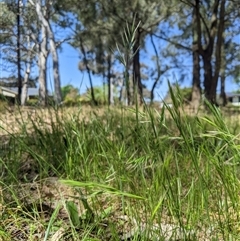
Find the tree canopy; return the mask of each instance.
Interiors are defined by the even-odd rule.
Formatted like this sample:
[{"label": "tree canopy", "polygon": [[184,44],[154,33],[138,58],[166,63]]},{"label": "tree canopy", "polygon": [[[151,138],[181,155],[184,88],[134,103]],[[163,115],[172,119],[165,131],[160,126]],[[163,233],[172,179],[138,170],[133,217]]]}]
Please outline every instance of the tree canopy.
[{"label": "tree canopy", "polygon": [[[91,99],[97,104],[96,96],[98,95],[94,76],[100,77],[107,88],[107,103],[112,105],[118,100],[132,104],[136,101],[142,102],[148,91],[150,101],[154,101],[156,88],[161,92],[161,82],[169,80],[175,71],[179,77],[178,82],[185,81],[191,82],[192,92],[190,99],[194,106],[198,106],[203,96],[214,105],[219,85],[221,90],[221,97],[225,98],[225,85],[233,80],[239,81],[239,69],[240,53],[239,34],[240,15],[235,1],[225,0],[193,0],[173,0],[167,1],[145,0],[122,1],[118,0],[78,0],[23,0],[6,0],[0,3],[1,9],[0,42],[3,51],[1,57],[3,61],[2,68],[10,72],[9,76],[16,75],[17,68],[20,81],[24,75],[24,80],[18,85],[25,90],[19,93],[25,94],[29,79],[33,78],[33,66],[37,64],[38,72],[38,83],[42,103],[46,105],[47,85],[47,73],[46,63],[50,57],[53,67],[54,90],[56,103],[60,103],[62,99],[66,98],[65,89],[61,91],[61,83],[59,71],[59,48],[62,42],[66,41],[80,53],[79,71],[86,72],[89,80]],[[67,30],[63,40],[58,40],[57,35],[59,30]]]}]

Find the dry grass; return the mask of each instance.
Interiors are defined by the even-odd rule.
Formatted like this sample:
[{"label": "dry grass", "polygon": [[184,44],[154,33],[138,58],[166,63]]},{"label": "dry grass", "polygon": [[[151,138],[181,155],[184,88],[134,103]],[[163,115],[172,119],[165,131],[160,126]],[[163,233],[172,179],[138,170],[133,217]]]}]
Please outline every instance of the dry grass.
[{"label": "dry grass", "polygon": [[[33,121],[38,125],[42,125],[51,126],[52,122],[56,122],[56,118],[67,120],[70,120],[73,116],[79,118],[79,121],[83,120],[88,121],[87,120],[91,119],[92,115],[99,116],[105,115],[109,111],[125,112],[125,113],[129,114],[133,111],[129,111],[130,109],[135,110],[135,108],[131,107],[120,107],[122,108],[114,107],[100,107],[83,106],[79,107],[63,107],[56,110],[52,108],[45,108],[23,107],[19,107],[9,108],[4,111],[0,113],[0,136],[10,134],[19,133],[23,126],[31,132]],[[235,123],[240,120],[240,111],[224,108],[222,111],[223,117],[230,123]],[[189,115],[190,116],[203,116],[208,114],[203,108],[196,112],[196,111],[189,106],[184,106],[186,107],[180,109],[180,113]],[[153,108],[153,112],[157,113],[161,112],[161,108]],[[165,116],[166,118],[170,117],[169,111],[165,110]],[[145,107],[140,107],[139,111],[144,112]]]}]

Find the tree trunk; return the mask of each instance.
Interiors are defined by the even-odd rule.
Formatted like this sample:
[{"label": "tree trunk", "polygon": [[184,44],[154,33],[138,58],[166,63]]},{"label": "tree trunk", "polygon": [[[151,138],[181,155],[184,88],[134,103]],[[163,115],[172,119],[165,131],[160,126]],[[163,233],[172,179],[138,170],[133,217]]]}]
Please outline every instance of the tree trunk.
[{"label": "tree trunk", "polygon": [[192,52],[193,62],[193,71],[192,88],[191,103],[194,109],[194,111],[197,111],[200,105],[201,99],[201,89],[200,70],[200,58],[198,50],[198,40],[197,23],[196,11],[194,8],[193,13],[193,25],[192,23],[193,29],[193,48]]},{"label": "tree trunk", "polygon": [[151,105],[153,103],[154,99],[154,91],[157,85],[158,81],[157,78],[154,82],[154,83],[151,89],[150,95],[150,99]]},{"label": "tree trunk", "polygon": [[30,72],[30,63],[27,63],[24,79],[22,89],[21,102],[21,106],[24,106],[26,104],[27,98],[28,88],[28,84]]},{"label": "tree trunk", "polygon": [[18,79],[18,104],[21,104],[22,86],[21,68],[21,54],[20,50],[21,36],[21,31],[20,33],[21,28],[20,23],[21,5],[21,0],[18,0],[17,18],[17,61]]},{"label": "tree trunk", "polygon": [[[157,75],[154,81],[153,85],[151,89],[150,96],[150,101],[152,105],[154,98],[154,91],[161,76],[163,74],[160,68],[159,57],[156,46],[153,40],[153,36],[151,33],[150,38],[151,42],[156,56],[156,63],[157,71]],[[163,72],[165,72],[164,70]],[[167,72],[167,69],[166,70]]]},{"label": "tree trunk", "polygon": [[199,54],[195,51],[193,53],[193,73],[192,88],[191,103],[194,109],[195,110],[197,111],[200,105],[201,101],[201,89],[200,72],[200,58]]},{"label": "tree trunk", "polygon": [[90,67],[89,69],[87,57],[84,46],[83,47],[83,43],[81,37],[79,36],[80,45],[81,51],[83,55],[83,60],[89,77],[90,86],[91,90],[91,94],[92,100],[95,105],[98,105],[98,102],[96,101],[94,92],[93,83],[92,81]]},{"label": "tree trunk", "polygon": [[55,97],[55,101],[57,105],[61,103],[62,100],[61,85],[60,77],[59,72],[59,60],[58,53],[57,51],[55,42],[53,33],[49,24],[48,33],[50,41],[50,49],[52,56],[53,63],[53,67],[54,85]]},{"label": "tree trunk", "polygon": [[53,64],[53,68],[54,84],[55,98],[56,104],[58,104],[62,101],[61,90],[61,84],[59,72],[59,62],[57,50],[56,46],[55,41],[54,35],[49,22],[49,19],[46,19],[46,18],[42,12],[41,5],[41,0],[37,0],[35,4],[34,4],[32,0],[29,0],[29,1],[33,6],[35,5],[37,16],[38,14],[38,18],[43,26],[44,26],[47,32],[49,38],[50,50],[52,56]]},{"label": "tree trunk", "polygon": [[53,64],[53,70],[54,84],[55,100],[56,104],[60,104],[62,100],[61,91],[61,84],[59,72],[59,60],[57,51],[55,41],[54,35],[49,22],[49,19],[46,19],[43,14],[41,8],[41,1],[39,0],[36,3],[36,10],[39,19],[46,29],[47,33],[49,38],[50,50],[52,56]]},{"label": "tree trunk", "polygon": [[140,104],[142,104],[143,96],[143,90],[141,81],[141,77],[140,58],[140,31],[138,28],[136,31],[135,38],[135,42],[133,48],[133,55],[134,53],[133,60],[133,94],[134,92],[133,100],[135,100],[139,101]]},{"label": "tree trunk", "polygon": [[221,1],[220,10],[218,28],[216,45],[215,56],[215,72],[213,76],[212,83],[212,91],[210,92],[216,92],[219,76],[219,75],[221,68],[222,54],[223,36],[224,28],[224,24],[225,18],[224,20],[225,14],[225,0],[223,0]]},{"label": "tree trunk", "polygon": [[227,97],[225,91],[225,73],[223,69],[220,74],[221,87],[220,98],[222,106],[226,106],[227,104]]},{"label": "tree trunk", "polygon": [[216,90],[211,86],[213,85],[212,80],[213,77],[212,72],[212,67],[211,58],[212,56],[207,53],[204,53],[203,58],[204,76],[204,82],[205,98],[211,103],[215,104],[216,98]]},{"label": "tree trunk", "polygon": [[[215,0],[213,4],[213,7],[211,19],[211,23],[210,28],[208,28],[203,19],[200,12],[200,0],[195,0],[196,22],[198,39],[197,37],[197,48],[200,55],[202,56],[204,73],[204,78],[205,98],[211,103],[216,104],[216,93],[217,83],[216,79],[213,79],[213,74],[212,57],[213,53],[216,34],[217,25],[218,17],[218,9],[220,0]],[[202,35],[201,20],[202,20],[206,29],[207,37],[207,42],[205,47],[203,49],[202,42]]]},{"label": "tree trunk", "polygon": [[124,100],[123,99],[124,93],[123,94],[124,90],[123,92],[124,86],[124,81],[123,78],[121,82],[120,80],[118,84],[120,88],[119,96],[118,99],[120,103]]},{"label": "tree trunk", "polygon": [[125,83],[125,93],[127,100],[127,105],[130,106],[132,102],[132,98],[130,88],[130,83],[129,72],[127,68],[125,69],[124,78],[124,82],[122,83]]},{"label": "tree trunk", "polygon": [[32,53],[34,45],[31,48],[30,39],[30,32],[31,31],[27,30],[28,33],[27,38],[27,58],[25,74],[23,83],[22,87],[21,104],[23,107],[26,103],[28,90],[29,74],[30,75],[31,64],[30,60],[31,62]]},{"label": "tree trunk", "polygon": [[224,41],[224,37],[223,39],[222,52],[222,56],[220,57],[222,57],[220,73],[220,82],[221,86],[220,91],[220,101],[222,106],[226,106],[227,104],[227,99],[225,91],[225,77],[226,61]]},{"label": "tree trunk", "polygon": [[109,106],[114,104],[113,93],[113,86],[112,82],[111,69],[112,64],[111,60],[112,58],[111,54],[108,54],[107,59],[107,65],[108,63],[107,69],[108,75],[107,73],[108,89],[108,104]]},{"label": "tree trunk", "polygon": [[27,60],[25,73],[22,87],[21,104],[23,107],[26,104],[28,88],[28,83],[30,72],[31,65],[30,60],[31,62],[31,56],[30,41],[30,37],[28,34],[27,39]]},{"label": "tree trunk", "polygon": [[47,34],[46,29],[42,23],[41,25],[41,37],[42,37],[40,46],[39,47],[38,61],[39,73],[39,80],[38,78],[39,86],[39,99],[40,105],[45,106],[47,105],[47,83],[46,79],[47,61],[48,52],[47,47]]}]

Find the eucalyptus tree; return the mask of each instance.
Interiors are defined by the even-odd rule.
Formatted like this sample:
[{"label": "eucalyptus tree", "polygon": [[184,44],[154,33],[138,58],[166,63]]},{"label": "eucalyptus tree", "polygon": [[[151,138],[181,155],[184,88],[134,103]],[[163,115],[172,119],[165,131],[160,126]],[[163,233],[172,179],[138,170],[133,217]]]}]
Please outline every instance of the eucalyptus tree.
[{"label": "eucalyptus tree", "polygon": [[[116,42],[120,51],[124,54],[126,53],[125,45],[130,45],[131,50],[131,54],[133,57],[126,67],[129,68],[132,66],[132,75],[133,87],[142,99],[142,92],[143,88],[141,76],[140,52],[144,46],[146,38],[150,33],[156,31],[158,25],[166,16],[169,12],[169,7],[172,1],[164,2],[166,1],[146,0],[135,0],[130,3],[126,1],[114,0],[103,0],[95,1],[97,0],[80,1],[72,0],[72,8],[68,8],[77,16],[78,23],[77,21],[76,27],[79,31],[78,32],[84,40],[85,48],[92,51],[92,55],[100,67],[105,66],[101,71],[106,71],[106,74],[110,89],[110,77],[114,71],[109,71],[115,64],[111,59],[118,54]],[[130,39],[134,41],[126,43],[122,37],[126,32],[126,26],[132,27],[135,31],[131,33],[135,33]],[[75,42],[77,44],[77,38]],[[131,103],[133,99],[128,103]]]},{"label": "eucalyptus tree", "polygon": [[[39,37],[39,25],[32,8],[28,2],[27,0],[22,2],[22,9],[21,13],[22,23],[22,41],[21,45],[22,55],[21,59],[25,66],[24,71],[24,75],[22,83],[21,101],[21,105],[25,105],[26,104],[28,88],[30,85],[30,77],[32,68],[36,63],[38,59],[37,57],[38,53],[38,49],[40,43],[38,43]],[[44,51],[44,49],[41,50]]]},{"label": "eucalyptus tree", "polygon": [[[45,41],[47,36],[49,40],[49,48],[50,50],[53,63],[53,70],[54,86],[55,100],[56,104],[60,103],[62,99],[61,94],[61,84],[59,72],[59,60],[56,43],[55,37],[54,33],[52,29],[50,15],[51,11],[55,11],[52,7],[52,1],[48,0],[45,1],[37,0],[34,2],[33,0],[29,0],[30,4],[35,7],[35,13],[36,13],[41,26],[42,32],[42,40]],[[47,91],[45,90],[40,88],[40,96],[42,96],[41,92]]]},{"label": "eucalyptus tree", "polygon": [[[114,59],[112,50],[112,46],[116,47],[112,37],[111,28],[107,31],[103,31],[101,27],[99,27],[101,19],[105,16],[98,16],[98,20],[96,20],[95,11],[94,12],[95,3],[90,1],[89,1],[87,6],[83,7],[82,2],[77,2],[77,8],[73,10],[69,10],[76,14],[78,21],[72,29],[74,34],[74,38],[71,42],[72,46],[79,49],[82,54],[82,58],[79,63],[79,69],[82,71],[87,71],[87,72],[89,78],[91,94],[93,102],[97,104],[95,98],[92,78],[92,74],[95,75],[99,75],[103,77],[103,81],[107,78],[108,88],[108,104],[110,105],[114,103],[113,96],[113,77],[115,76],[113,68],[114,64]],[[102,11],[97,14],[101,15]]]},{"label": "eucalyptus tree", "polygon": [[[197,0],[193,1],[187,0],[176,1],[176,7],[178,4],[178,10],[173,10],[171,16],[168,20],[169,26],[177,29],[179,33],[171,33],[171,31],[163,31],[160,29],[154,36],[162,39],[168,42],[169,46],[173,46],[177,49],[176,53],[180,56],[187,55],[192,57],[192,103],[194,107],[199,106],[200,101],[203,92],[208,100],[213,103],[216,103],[216,91],[220,77],[222,88],[222,93],[224,90],[225,76],[233,75],[233,72],[236,73],[236,55],[238,47],[235,40],[236,36],[240,34],[240,29],[235,26],[239,26],[239,12],[235,7],[236,2],[224,0],[207,0],[203,1]],[[204,74],[202,82],[200,73],[202,68]],[[175,21],[172,17],[177,15],[177,17]],[[205,87],[202,93],[201,87]],[[184,65],[180,63],[179,67],[184,66]],[[227,70],[229,69],[233,70],[232,72]],[[182,59],[179,57],[178,61]],[[225,53],[223,53],[223,48]]]},{"label": "eucalyptus tree", "polygon": [[[1,3],[1,19],[3,19],[1,29],[2,31],[1,36],[3,36],[1,43],[3,47],[2,48],[3,60],[9,64],[13,64],[13,70],[17,69],[17,73],[18,85],[17,83],[18,91],[18,97],[19,103],[24,104],[26,98],[25,83],[27,84],[29,78],[30,70],[30,51],[24,43],[26,39],[25,33],[27,26],[25,26],[24,12],[24,8],[25,1],[15,1],[9,0]],[[24,79],[23,82],[22,72],[24,69],[23,63],[26,64]],[[28,43],[30,42],[28,37]],[[28,56],[26,59],[26,55]]]},{"label": "eucalyptus tree", "polygon": [[[169,11],[172,6],[172,1],[156,1],[136,0],[131,2],[131,4],[125,1],[119,1],[115,0],[112,4],[108,4],[107,7],[104,6],[105,13],[108,14],[109,18],[113,20],[115,27],[120,30],[120,33],[124,34],[124,29],[126,28],[126,24],[133,27],[134,31],[130,31],[134,34],[132,35],[133,41],[128,42],[126,43],[123,41],[122,45],[128,44],[132,44],[132,55],[133,53],[132,61],[133,89],[140,95],[140,99],[143,99],[143,90],[142,77],[140,53],[141,49],[145,46],[146,37],[150,34],[156,31],[160,22],[166,19],[169,14]],[[116,42],[121,42],[121,40],[119,41],[119,35],[114,35]]]},{"label": "eucalyptus tree", "polygon": [[[12,69],[16,70],[16,64],[17,66],[21,65],[21,84],[17,86],[21,89],[21,93],[18,95],[21,102],[21,106],[25,104],[26,100],[30,76],[32,67],[37,61],[39,69],[39,76],[38,80],[39,84],[40,92],[40,98],[45,104],[46,94],[46,66],[48,53],[47,46],[47,40],[44,36],[44,32],[41,34],[41,29],[34,10],[27,0],[22,2],[21,7],[21,20],[20,25],[21,34],[20,39],[21,37],[20,45],[18,40],[19,36],[16,29],[16,22],[9,26],[7,30],[8,34],[8,38],[3,43],[3,54],[4,63],[12,64],[13,65]],[[14,10],[12,12],[16,18],[17,10],[16,12],[17,7],[16,2],[11,0],[4,2],[9,8]],[[20,49],[21,54],[20,58],[16,56]],[[44,56],[44,61],[39,57]]]},{"label": "eucalyptus tree", "polygon": [[[8,25],[8,30],[10,30],[11,33],[13,31],[9,29],[9,26],[10,28],[12,24],[13,29],[15,26],[16,28],[15,34],[16,44],[16,59],[17,59],[16,63],[17,67],[18,85],[18,93],[19,101],[20,103],[20,99],[22,87],[21,68],[21,53],[20,49],[21,35],[20,16],[21,14],[22,2],[21,0],[17,0],[15,1],[8,1],[2,2],[0,3],[3,11],[2,14],[5,15],[6,17],[6,19],[4,19],[2,24],[5,25],[5,26],[2,27],[6,30],[6,25],[7,27]],[[6,16],[7,15],[5,14],[10,14],[10,21],[11,22],[6,24],[6,20],[9,19],[9,16]],[[15,23],[14,25],[14,21],[12,21],[14,16],[15,16]]]},{"label": "eucalyptus tree", "polygon": [[200,64],[201,60],[200,55],[198,51],[198,36],[197,25],[198,27],[197,20],[197,16],[195,7],[192,11],[192,56],[193,65],[192,78],[192,90],[191,101],[194,108],[197,111],[201,101],[201,92],[202,94],[201,87],[200,69],[201,70]]},{"label": "eucalyptus tree", "polygon": [[203,62],[204,76],[204,94],[206,99],[212,103],[216,103],[216,93],[221,66],[222,56],[223,37],[225,28],[224,26],[225,24],[226,8],[231,5],[230,1],[223,0],[219,0],[205,1],[195,0],[193,4],[190,0],[187,4],[192,7],[195,13],[196,21],[196,25],[197,39],[196,50],[201,56]]},{"label": "eucalyptus tree", "polygon": [[[240,29],[238,27],[240,19],[239,12],[236,8],[236,2],[228,0],[216,0],[211,2],[206,1],[200,4],[200,2],[196,2],[195,8],[198,13],[198,50],[202,58],[204,71],[204,79],[205,95],[208,100],[213,103],[216,103],[216,91],[219,79],[221,79],[221,94],[224,95],[224,85],[223,80],[225,83],[225,76],[235,76],[235,74],[238,70],[236,64],[236,60],[239,55],[235,55],[239,50],[239,45],[235,40],[240,33]],[[209,15],[212,19],[207,19]],[[202,39],[206,39],[203,42]]]},{"label": "eucalyptus tree", "polygon": [[17,0],[17,60],[18,78],[18,102],[21,103],[22,87],[21,67],[21,54],[20,50],[21,34],[21,28],[20,24],[21,18],[20,20],[22,6],[22,2],[21,0]]},{"label": "eucalyptus tree", "polygon": [[226,8],[224,22],[225,20],[224,27],[223,41],[221,53],[222,53],[221,59],[220,76],[220,84],[221,88],[220,95],[221,103],[226,106],[227,102],[225,90],[226,80],[235,82],[239,82],[237,81],[240,71],[240,38],[239,40],[240,32],[239,24],[240,22],[240,12],[239,10],[240,6],[240,2],[236,5],[237,2],[229,1],[227,4]]}]

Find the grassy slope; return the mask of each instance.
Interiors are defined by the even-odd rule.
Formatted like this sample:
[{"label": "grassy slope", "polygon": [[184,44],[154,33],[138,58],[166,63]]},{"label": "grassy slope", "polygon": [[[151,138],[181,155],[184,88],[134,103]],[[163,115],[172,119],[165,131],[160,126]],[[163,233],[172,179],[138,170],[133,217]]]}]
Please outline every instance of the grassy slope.
[{"label": "grassy slope", "polygon": [[[43,240],[121,240],[129,236],[133,240],[177,240],[181,229],[181,240],[227,240],[238,240],[239,212],[239,146],[238,125],[233,126],[226,125],[217,109],[211,108],[211,114],[198,116],[185,116],[176,102],[175,108],[159,112],[149,109],[138,111],[131,109],[113,110],[107,109],[86,111],[80,108],[66,114],[65,110],[54,110],[47,114],[40,110],[34,114],[19,117],[18,133],[8,135],[0,154],[1,185],[0,222],[0,237],[4,240]],[[49,176],[58,181],[53,184],[44,182]],[[79,182],[68,181],[63,184],[57,180],[60,178]],[[69,186],[79,187],[74,192]],[[167,232],[166,227],[177,230]],[[142,230],[137,233],[137,228]],[[59,238],[53,236],[59,234]]]}]

